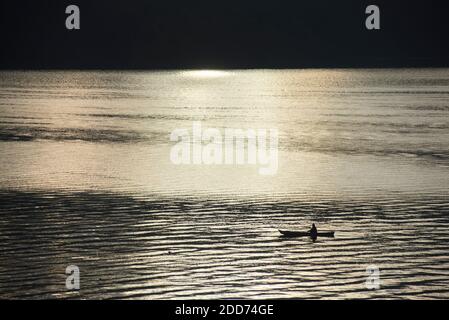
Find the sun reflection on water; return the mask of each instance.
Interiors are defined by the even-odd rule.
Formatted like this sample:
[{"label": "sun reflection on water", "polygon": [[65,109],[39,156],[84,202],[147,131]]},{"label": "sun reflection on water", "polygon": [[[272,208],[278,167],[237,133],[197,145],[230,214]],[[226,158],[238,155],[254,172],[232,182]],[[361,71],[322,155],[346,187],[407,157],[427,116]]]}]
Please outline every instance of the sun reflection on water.
[{"label": "sun reflection on water", "polygon": [[194,78],[218,78],[222,77],[229,76],[231,73],[227,71],[217,70],[191,70],[189,71],[185,71],[181,72],[181,75]]}]

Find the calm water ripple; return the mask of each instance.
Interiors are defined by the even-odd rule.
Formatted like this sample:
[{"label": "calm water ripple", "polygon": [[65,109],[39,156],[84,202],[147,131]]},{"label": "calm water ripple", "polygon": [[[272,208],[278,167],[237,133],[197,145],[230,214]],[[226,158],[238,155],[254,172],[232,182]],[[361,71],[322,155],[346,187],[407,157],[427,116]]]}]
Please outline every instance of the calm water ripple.
[{"label": "calm water ripple", "polygon": [[[102,299],[263,298],[449,298],[449,69],[374,69],[370,70],[264,70],[215,72],[211,79],[193,72],[115,72],[91,71],[0,72],[0,283],[0,298],[97,298]],[[192,128],[192,121],[201,121],[204,127],[225,128],[277,128],[279,132],[279,170],[275,176],[259,176],[257,168],[249,166],[177,166],[170,162],[170,131],[179,128]],[[306,230],[315,222],[320,230],[336,230],[335,238],[319,238],[315,243],[307,238],[280,238],[278,229]],[[72,264],[79,266],[81,273],[81,291],[72,292],[65,289],[65,268]],[[370,264],[380,267],[381,288],[377,290],[366,290],[367,268]]]},{"label": "calm water ripple", "polygon": [[[268,297],[359,298],[406,297],[417,294],[436,298],[449,296],[449,227],[449,203],[446,196],[422,197],[418,195],[404,195],[401,199],[391,198],[323,201],[310,204],[303,200],[253,203],[244,200],[228,203],[225,199],[218,205],[203,199],[190,200],[149,197],[145,201],[114,193],[61,193],[5,191],[0,192],[0,240],[2,244],[2,255],[0,261],[0,291],[3,298],[59,297],[106,298],[229,298]],[[314,243],[308,238],[282,239],[276,228],[305,229],[312,221],[321,221],[327,228],[337,230],[335,239],[320,239]],[[64,271],[67,264],[76,264],[82,269],[82,289],[78,296],[65,290]],[[366,275],[365,269],[370,263],[381,267],[382,289],[371,292],[365,288]],[[357,218],[346,210],[364,210]],[[275,212],[280,208],[291,213]]]}]

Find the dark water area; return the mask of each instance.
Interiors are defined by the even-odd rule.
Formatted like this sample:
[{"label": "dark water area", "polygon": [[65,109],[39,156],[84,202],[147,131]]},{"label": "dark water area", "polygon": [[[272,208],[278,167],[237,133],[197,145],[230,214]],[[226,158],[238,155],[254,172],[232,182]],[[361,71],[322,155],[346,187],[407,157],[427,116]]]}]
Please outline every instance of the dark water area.
[{"label": "dark water area", "polygon": [[[197,199],[157,198],[96,192],[64,193],[1,191],[0,196],[0,240],[2,244],[2,253],[0,261],[0,290],[2,298],[147,298],[152,299],[195,298],[410,298],[418,296],[424,298],[446,298],[449,291],[448,223],[449,205],[446,197],[422,197],[410,195],[392,195],[388,197],[320,201],[270,201],[266,199]],[[335,239],[321,238],[314,243],[308,238],[282,239],[276,228],[292,229],[308,225],[310,221],[337,231]],[[65,267],[71,264],[79,266],[81,273],[81,289],[78,294],[65,289]],[[374,291],[366,289],[366,265],[378,265],[381,270],[382,288]]]}]

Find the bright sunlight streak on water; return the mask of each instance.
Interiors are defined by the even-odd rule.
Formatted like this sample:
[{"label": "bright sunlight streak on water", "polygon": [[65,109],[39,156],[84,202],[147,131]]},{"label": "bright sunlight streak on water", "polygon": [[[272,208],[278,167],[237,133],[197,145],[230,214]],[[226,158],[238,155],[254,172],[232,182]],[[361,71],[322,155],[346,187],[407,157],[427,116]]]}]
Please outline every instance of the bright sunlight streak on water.
[{"label": "bright sunlight streak on water", "polygon": [[217,78],[227,76],[231,74],[230,72],[218,70],[194,70],[190,71],[184,71],[180,73],[184,76],[196,78]]}]

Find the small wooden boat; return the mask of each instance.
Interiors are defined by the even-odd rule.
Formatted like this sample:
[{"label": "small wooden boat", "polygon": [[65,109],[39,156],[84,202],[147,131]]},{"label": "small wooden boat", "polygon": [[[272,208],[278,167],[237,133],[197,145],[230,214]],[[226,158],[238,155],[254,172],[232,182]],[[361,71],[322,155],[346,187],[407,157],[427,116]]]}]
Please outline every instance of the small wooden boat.
[{"label": "small wooden boat", "polygon": [[[279,230],[280,233],[285,237],[311,237],[311,235],[310,231],[305,232],[295,231],[289,231]],[[334,237],[335,232],[333,231],[329,232],[318,232],[317,235],[319,237]]]}]

